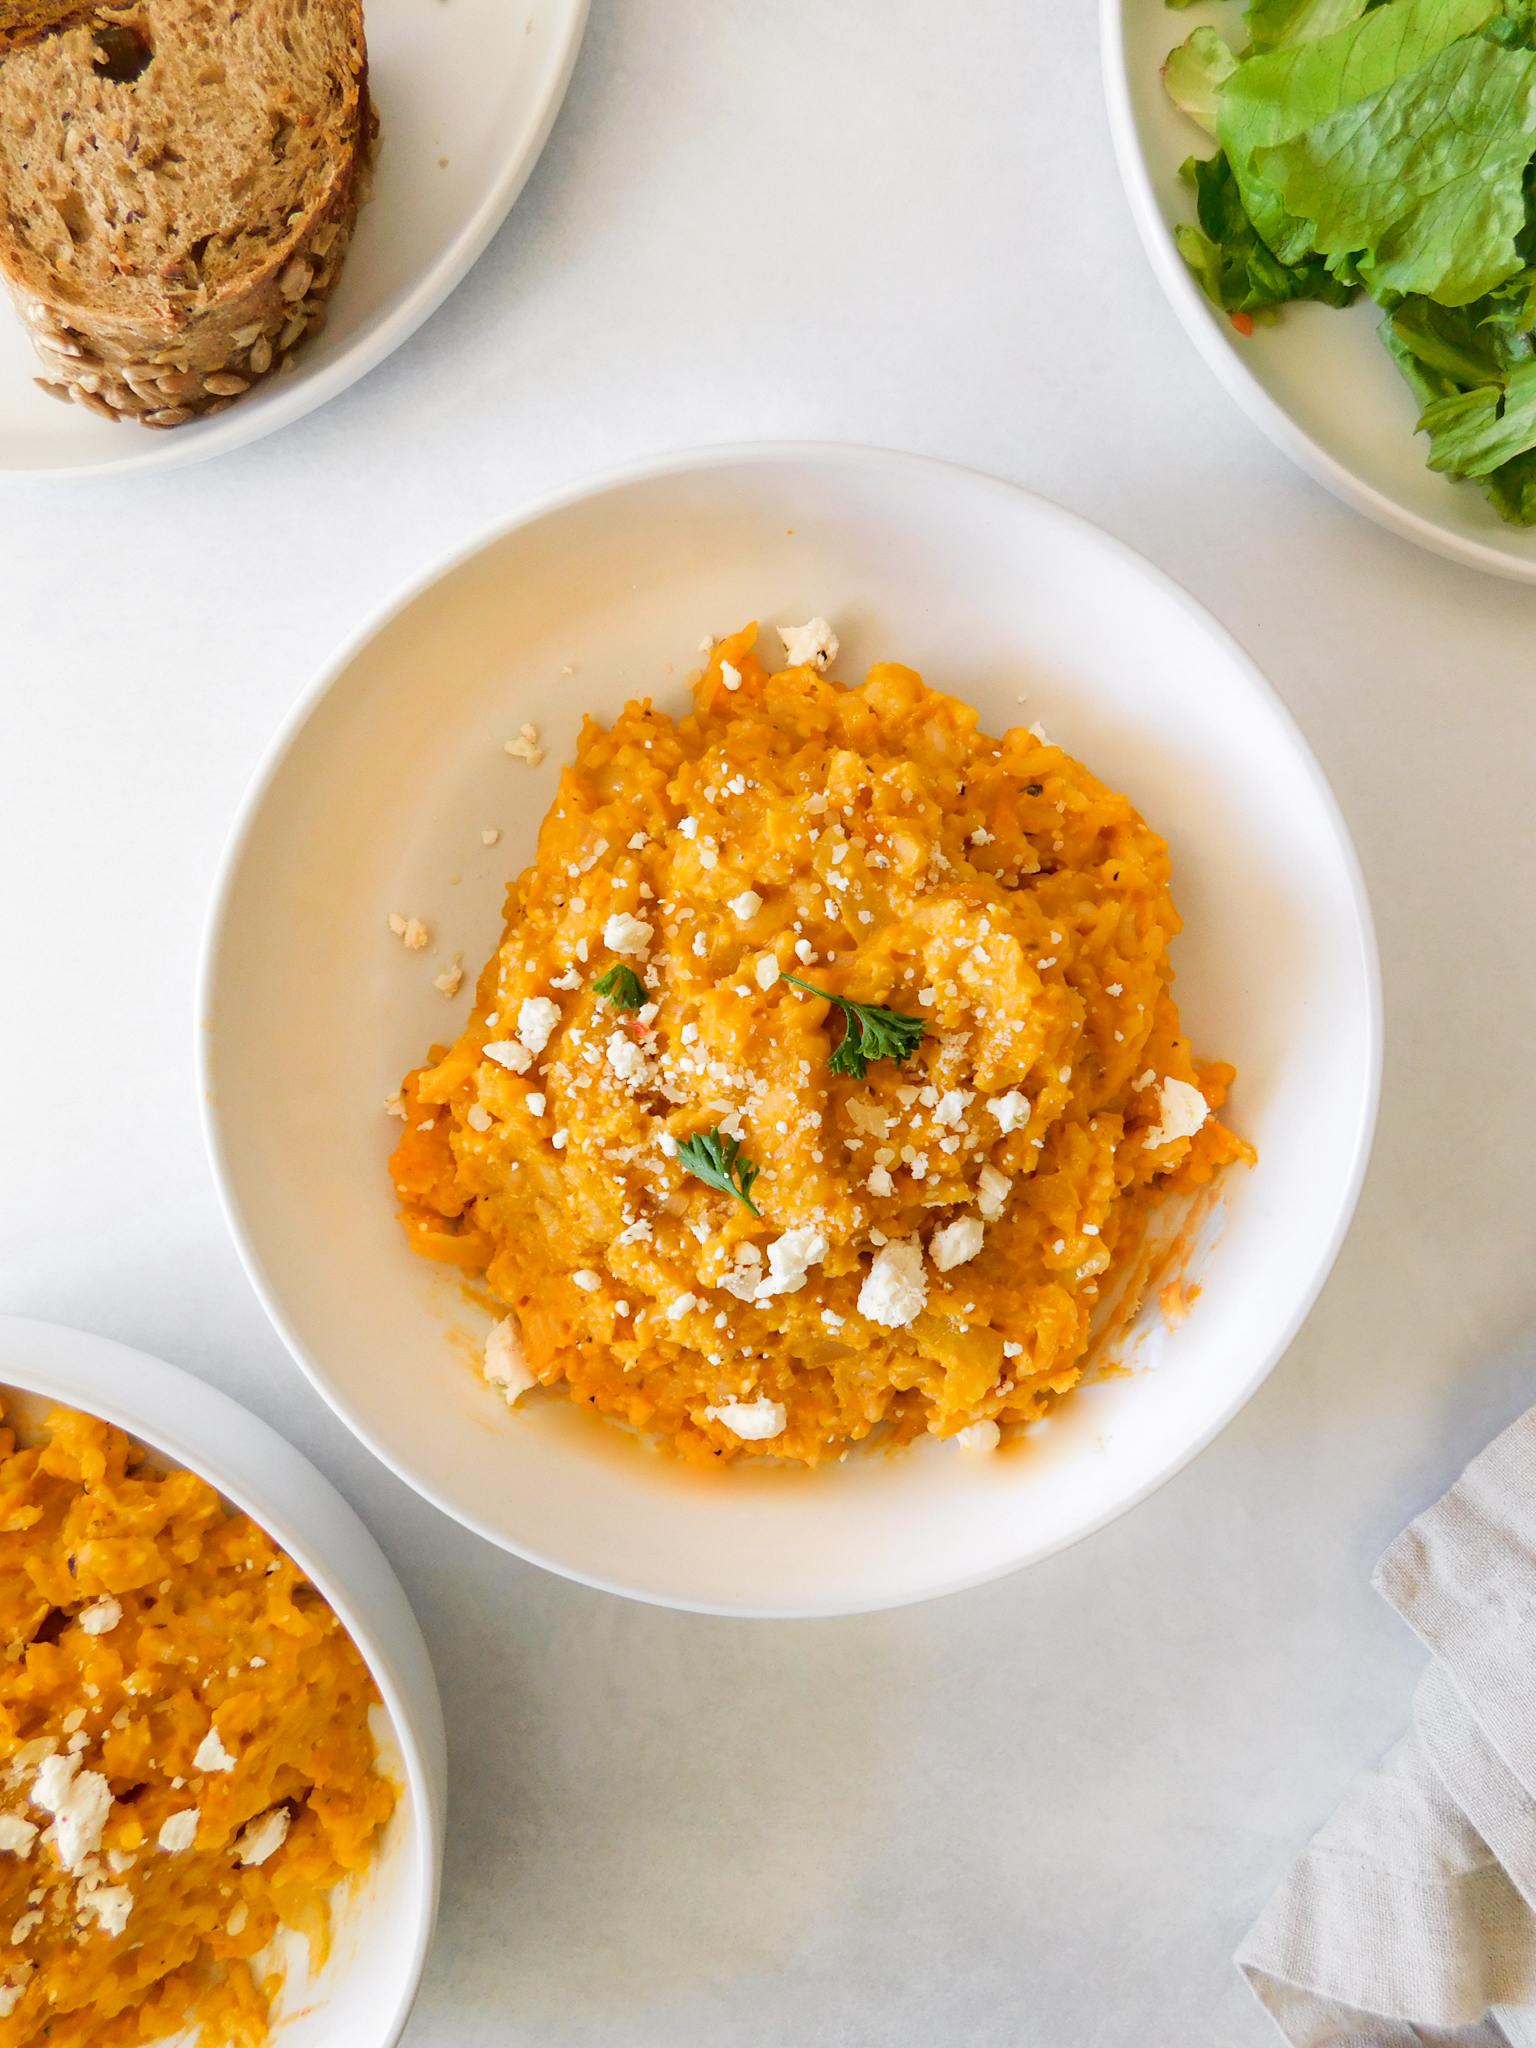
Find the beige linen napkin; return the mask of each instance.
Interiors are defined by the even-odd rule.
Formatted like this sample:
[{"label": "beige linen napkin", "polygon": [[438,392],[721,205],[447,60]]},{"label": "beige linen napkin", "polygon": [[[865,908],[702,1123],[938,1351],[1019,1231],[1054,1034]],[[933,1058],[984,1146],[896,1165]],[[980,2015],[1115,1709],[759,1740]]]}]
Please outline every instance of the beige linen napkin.
[{"label": "beige linen napkin", "polygon": [[1392,1542],[1372,1581],[1435,1654],[1414,1698],[1412,1729],[1350,1791],[1265,1908],[1235,1958],[1259,1998],[1294,2048],[1536,2048],[1536,1414],[1533,1408],[1473,1460],[1454,1487]]}]

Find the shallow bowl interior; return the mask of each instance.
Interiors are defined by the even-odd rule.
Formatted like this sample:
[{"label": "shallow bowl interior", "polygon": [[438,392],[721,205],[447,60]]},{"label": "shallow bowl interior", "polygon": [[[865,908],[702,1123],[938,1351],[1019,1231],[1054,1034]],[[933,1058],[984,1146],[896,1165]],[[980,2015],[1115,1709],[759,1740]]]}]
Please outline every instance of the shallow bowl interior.
[{"label": "shallow bowl interior", "polygon": [[[112,1342],[55,1326],[0,1316],[0,1392],[24,1431],[60,1402],[95,1414],[127,1430],[162,1469],[194,1469],[216,1486],[228,1505],[251,1514],[303,1568],[344,1623],[375,1677],[383,1703],[372,1715],[382,1766],[400,1789],[396,1808],[362,1877],[332,1892],[332,1945],[323,1969],[311,1975],[306,1943],[283,1943],[284,1984],[273,2014],[284,2048],[391,2048],[404,2028],[420,1979],[436,1916],[447,1775],[440,1705],[424,1643],[401,1588],[370,1534],[326,1479],[286,1441],[227,1397],[174,1367]],[[193,2048],[194,2034],[169,2047]]]},{"label": "shallow bowl interior", "polygon": [[[1347,836],[1313,761],[1267,685],[1205,613],[1140,560],[1061,510],[1004,485],[928,462],[852,451],[779,449],[700,458],[596,487],[513,525],[433,578],[343,654],[278,744],[238,826],[209,928],[201,1016],[209,1138],[230,1218],[257,1287],[295,1354],[350,1426],[411,1485],[487,1537],[570,1576],[647,1599],[729,1613],[816,1614],[880,1607],[975,1582],[1049,1553],[1127,1508],[1194,1453],[1244,1401],[1290,1338],[1325,1275],[1352,1207],[1375,1113],[1379,1012],[1369,920]],[[1179,998],[1197,1050],[1237,1062],[1231,1118],[1259,1146],[1260,1166],[1232,1176],[1195,1256],[1198,1305],[1177,1331],[1143,1316],[1124,1372],[1073,1397],[1020,1448],[983,1462],[937,1444],[810,1473],[755,1467],[700,1474],[548,1398],[507,1411],[467,1363],[488,1324],[451,1277],[412,1256],[394,1223],[385,1161],[397,1127],[382,1111],[404,1072],[461,1025],[475,973],[498,939],[504,886],[526,861],[584,711],[608,719],[630,695],[680,709],[700,641],[748,621],[798,622],[818,612],[836,624],[845,679],[894,657],[979,707],[988,730],[1034,720],[1134,801],[1170,842],[1185,933],[1176,944]],[[534,771],[502,750],[524,721],[537,725],[547,760]],[[392,910],[427,921],[433,943],[408,954],[386,926]],[[458,952],[468,972],[455,1001],[436,992],[432,978]]]},{"label": "shallow bowl interior", "polygon": [[1308,303],[1284,308],[1278,321],[1243,338],[1201,293],[1172,240],[1174,224],[1195,219],[1192,188],[1178,176],[1185,158],[1213,155],[1217,144],[1170,104],[1160,74],[1170,49],[1201,25],[1211,25],[1238,49],[1247,40],[1239,9],[1229,0],[1204,0],[1176,14],[1160,0],[1100,0],[1102,53],[1111,130],[1123,183],[1149,260],[1183,327],[1231,396],[1279,448],[1323,485],[1378,523],[1442,555],[1507,578],[1536,582],[1536,530],[1507,525],[1472,484],[1453,482],[1427,469],[1428,440],[1414,431],[1419,408],[1376,335],[1380,311],[1364,299],[1344,311]]}]

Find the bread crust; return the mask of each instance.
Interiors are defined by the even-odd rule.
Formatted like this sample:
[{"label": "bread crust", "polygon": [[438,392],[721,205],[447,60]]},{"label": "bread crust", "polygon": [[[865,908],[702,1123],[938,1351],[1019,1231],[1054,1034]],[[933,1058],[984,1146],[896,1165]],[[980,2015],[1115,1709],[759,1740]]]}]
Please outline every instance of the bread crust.
[{"label": "bread crust", "polygon": [[48,394],[82,405],[101,416],[165,430],[223,411],[249,390],[293,368],[295,351],[325,326],[326,309],[370,183],[379,125],[368,89],[367,59],[359,14],[355,109],[347,146],[323,188],[286,223],[286,232],[271,244],[261,265],[202,305],[195,290],[165,302],[163,316],[151,324],[84,309],[35,280],[4,273],[5,288],[27,328],[45,373],[35,380]]}]

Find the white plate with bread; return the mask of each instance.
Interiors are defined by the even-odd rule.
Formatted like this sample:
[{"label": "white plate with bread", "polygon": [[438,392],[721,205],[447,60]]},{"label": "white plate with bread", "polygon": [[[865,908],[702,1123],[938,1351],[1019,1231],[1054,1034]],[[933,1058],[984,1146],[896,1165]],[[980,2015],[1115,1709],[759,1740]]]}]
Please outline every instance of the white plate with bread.
[{"label": "white plate with bread", "polygon": [[343,390],[407,338],[461,280],[505,217],[543,147],[575,64],[589,0],[366,0],[258,0],[216,15],[188,0],[0,0],[0,274],[14,310],[0,309],[0,474],[94,476],[178,466],[232,449],[286,425]]}]

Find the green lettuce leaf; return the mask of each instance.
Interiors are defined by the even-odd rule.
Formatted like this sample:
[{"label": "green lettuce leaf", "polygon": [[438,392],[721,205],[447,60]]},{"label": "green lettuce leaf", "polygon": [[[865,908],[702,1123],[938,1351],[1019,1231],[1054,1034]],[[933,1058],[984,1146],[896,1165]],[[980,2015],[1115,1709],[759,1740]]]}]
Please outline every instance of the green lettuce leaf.
[{"label": "green lettuce leaf", "polygon": [[1383,92],[1499,13],[1500,0],[1392,0],[1319,40],[1249,58],[1220,89],[1217,134],[1236,177],[1246,212],[1265,242],[1283,262],[1301,262],[1313,249],[1312,220],[1289,207],[1254,164],[1257,153],[1290,143],[1342,109]]},{"label": "green lettuce leaf", "polygon": [[1313,222],[1312,245],[1326,257],[1343,258],[1360,251],[1359,269],[1375,295],[1420,293],[1452,306],[1469,304],[1521,266],[1515,238],[1525,224],[1524,171],[1536,148],[1536,55],[1473,36],[1457,42],[1379,94],[1338,111],[1290,141],[1254,152],[1252,162],[1290,214]]},{"label": "green lettuce leaf", "polygon": [[1418,428],[1431,436],[1430,468],[1453,478],[1483,477],[1513,458],[1536,448],[1536,359],[1515,367],[1502,387],[1489,383],[1433,401],[1422,413]]},{"label": "green lettuce leaf", "polygon": [[1207,160],[1189,159],[1180,174],[1195,185],[1199,226],[1181,225],[1174,231],[1181,254],[1212,302],[1223,311],[1259,311],[1290,301],[1313,298],[1338,307],[1350,303],[1355,289],[1332,274],[1322,258],[1313,256],[1296,265],[1283,264],[1259,237],[1244,210],[1240,194],[1224,153]]},{"label": "green lettuce leaf", "polygon": [[1253,51],[1259,53],[1294,47],[1320,38],[1351,23],[1365,12],[1370,0],[1253,0],[1245,15]]},{"label": "green lettuce leaf", "polygon": [[1220,85],[1238,69],[1238,60],[1214,29],[1204,26],[1196,28],[1185,42],[1171,51],[1163,69],[1165,87],[1175,106],[1214,137],[1216,133],[1217,98]]}]

